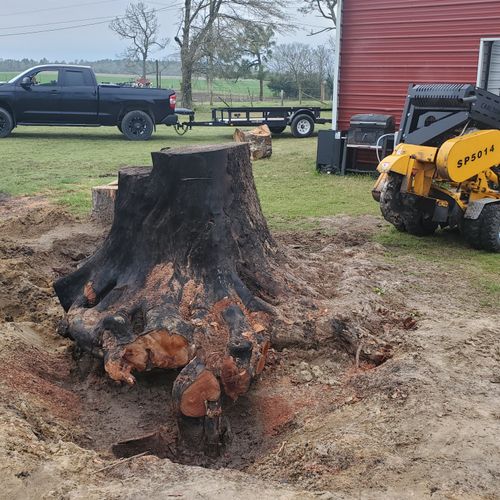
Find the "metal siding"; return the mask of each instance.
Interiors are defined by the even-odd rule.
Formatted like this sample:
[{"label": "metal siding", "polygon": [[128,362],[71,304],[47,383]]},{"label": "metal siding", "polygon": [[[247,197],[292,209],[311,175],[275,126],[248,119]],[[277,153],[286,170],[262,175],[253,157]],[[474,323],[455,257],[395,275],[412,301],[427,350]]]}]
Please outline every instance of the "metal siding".
[{"label": "metal siding", "polygon": [[386,0],[346,0],[343,5],[338,114],[340,130],[348,128],[350,116],[359,113],[372,113],[393,114],[399,123],[409,83],[476,83],[480,38],[500,38],[500,0]]}]

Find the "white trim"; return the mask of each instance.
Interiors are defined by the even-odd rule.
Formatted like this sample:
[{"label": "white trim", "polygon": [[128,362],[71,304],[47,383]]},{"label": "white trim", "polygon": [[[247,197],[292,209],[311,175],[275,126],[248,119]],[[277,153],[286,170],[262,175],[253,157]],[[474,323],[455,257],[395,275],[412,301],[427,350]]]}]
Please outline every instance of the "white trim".
[{"label": "white trim", "polygon": [[481,83],[483,69],[484,61],[484,50],[486,39],[480,39],[480,46],[478,62],[477,69],[476,85],[477,87],[481,87],[482,85],[482,81]]},{"label": "white trim", "polygon": [[338,122],[338,97],[340,73],[341,36],[342,28],[342,14],[343,0],[338,0],[337,7],[336,29],[335,52],[335,58],[333,76],[332,103],[332,130],[337,130]]}]

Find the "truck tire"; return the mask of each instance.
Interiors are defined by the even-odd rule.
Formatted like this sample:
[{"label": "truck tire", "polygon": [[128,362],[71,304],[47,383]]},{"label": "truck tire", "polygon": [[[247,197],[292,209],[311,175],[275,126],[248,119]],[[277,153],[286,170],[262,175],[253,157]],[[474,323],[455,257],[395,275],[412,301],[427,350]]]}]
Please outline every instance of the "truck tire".
[{"label": "truck tire", "polygon": [[8,136],[11,132],[13,128],[14,124],[13,119],[9,112],[3,108],[0,108],[0,138],[4,138]]},{"label": "truck tire", "polygon": [[464,218],[461,223],[460,227],[460,231],[467,243],[476,249],[482,249],[481,236],[481,232],[482,218],[481,216],[477,219],[468,219]]},{"label": "truck tire", "polygon": [[147,140],[151,138],[154,128],[153,122],[150,116],[143,111],[137,110],[126,113],[121,122],[121,130],[124,136],[129,140],[139,141],[140,140]]},{"label": "truck tire", "polygon": [[311,136],[314,130],[314,120],[310,116],[305,114],[297,115],[292,121],[291,126],[292,135],[297,138],[305,138]]},{"label": "truck tire", "polygon": [[482,211],[480,218],[482,220],[480,234],[480,239],[482,248],[490,252],[500,252],[500,203],[492,203],[485,206]]}]

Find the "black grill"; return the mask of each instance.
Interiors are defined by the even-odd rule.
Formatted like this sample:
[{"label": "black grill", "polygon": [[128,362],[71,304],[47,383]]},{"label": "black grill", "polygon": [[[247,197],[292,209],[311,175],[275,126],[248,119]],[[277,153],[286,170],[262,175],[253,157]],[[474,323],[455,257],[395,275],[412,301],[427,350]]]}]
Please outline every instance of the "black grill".
[{"label": "black grill", "polygon": [[383,135],[395,132],[395,125],[393,116],[389,115],[373,114],[359,114],[351,116],[350,127],[347,134],[347,144],[353,146],[375,146],[379,138]]}]

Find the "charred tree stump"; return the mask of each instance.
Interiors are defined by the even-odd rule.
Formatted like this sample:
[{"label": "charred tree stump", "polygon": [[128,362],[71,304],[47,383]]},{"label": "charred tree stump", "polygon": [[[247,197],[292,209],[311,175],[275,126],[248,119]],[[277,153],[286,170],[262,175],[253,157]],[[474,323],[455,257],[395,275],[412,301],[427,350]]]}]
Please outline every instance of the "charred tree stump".
[{"label": "charred tree stump", "polygon": [[233,401],[248,390],[252,380],[263,371],[269,344],[270,328],[274,313],[271,305],[280,292],[272,271],[277,264],[278,252],[261,211],[253,180],[248,144],[189,148],[153,153],[153,168],[128,168],[121,171],[113,225],[102,247],[78,270],[55,283],[55,290],[66,313],[67,334],[88,351],[102,355],[106,372],[114,380],[134,384],[134,373],[155,369],[182,369],[174,384],[172,397],[182,433],[188,441],[203,443],[206,450],[216,454],[222,446],[226,430],[221,405],[223,394]]}]

